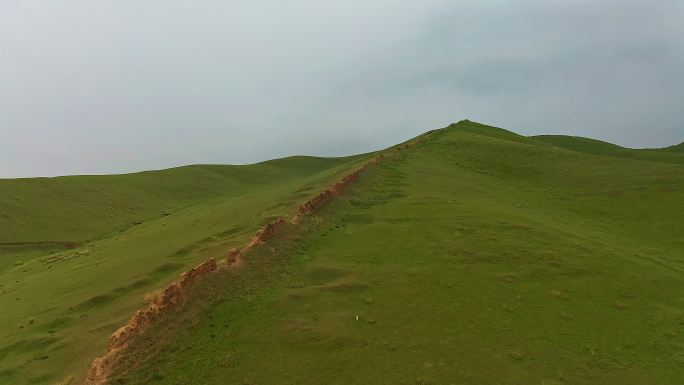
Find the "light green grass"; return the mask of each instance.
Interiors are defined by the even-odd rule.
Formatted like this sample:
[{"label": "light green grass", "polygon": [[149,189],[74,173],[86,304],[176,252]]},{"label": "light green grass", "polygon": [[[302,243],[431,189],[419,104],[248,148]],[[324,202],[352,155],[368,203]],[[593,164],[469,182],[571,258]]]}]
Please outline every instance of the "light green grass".
[{"label": "light green grass", "polygon": [[[275,244],[276,254],[266,249],[249,257],[248,269],[211,284],[208,290],[222,299],[202,312],[177,316],[185,320],[182,327],[170,319],[128,354],[112,383],[131,384],[636,384],[677,384],[684,378],[684,266],[684,167],[677,163],[634,160],[621,157],[588,154],[556,148],[497,129],[465,121],[435,134],[433,138],[364,175],[346,196],[330,205],[293,234],[286,234]],[[126,371],[131,362],[143,361],[140,367]]]},{"label": "light green grass", "polygon": [[[0,180],[0,242],[28,242],[23,245],[0,245],[0,384],[46,384],[78,378],[91,359],[101,354],[106,348],[108,336],[146,302],[145,295],[165,286],[184,270],[210,257],[225,257],[229,248],[242,244],[264,223],[279,215],[292,212],[301,201],[317,193],[318,185],[328,183],[365,156],[333,159],[295,157],[246,166],[194,166],[144,173],[110,176],[80,176],[49,179]],[[55,244],[29,244],[44,241],[77,241],[79,246]]]}]

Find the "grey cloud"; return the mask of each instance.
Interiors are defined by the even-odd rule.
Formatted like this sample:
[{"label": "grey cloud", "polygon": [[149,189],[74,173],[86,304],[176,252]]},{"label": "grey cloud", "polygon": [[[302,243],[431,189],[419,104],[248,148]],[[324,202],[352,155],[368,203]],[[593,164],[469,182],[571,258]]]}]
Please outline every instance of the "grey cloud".
[{"label": "grey cloud", "polygon": [[293,154],[341,155],[373,150],[465,117],[509,128],[524,134],[559,133],[594,137],[633,147],[665,146],[684,140],[682,101],[684,97],[684,33],[678,23],[684,16],[684,4],[676,1],[464,1],[315,1],[311,0],[205,1],[198,3],[175,0],[159,1],[7,0],[0,2],[0,177],[122,172],[194,163],[244,163]]}]

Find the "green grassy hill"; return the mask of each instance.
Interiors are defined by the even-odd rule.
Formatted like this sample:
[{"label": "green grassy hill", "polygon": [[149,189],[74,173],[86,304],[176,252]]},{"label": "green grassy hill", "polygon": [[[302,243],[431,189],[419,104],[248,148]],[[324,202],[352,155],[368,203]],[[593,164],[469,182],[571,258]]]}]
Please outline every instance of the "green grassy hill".
[{"label": "green grassy hill", "polygon": [[173,211],[203,203],[208,200],[239,197],[258,189],[263,189],[322,171],[345,162],[345,160],[308,157],[292,157],[246,166],[196,165],[163,170],[120,175],[94,176],[72,176],[49,178],[0,179],[0,227],[3,231],[0,235],[0,242],[70,241],[82,243],[98,236],[102,237],[113,231],[119,231],[141,222],[161,217]]},{"label": "green grassy hill", "polygon": [[553,146],[587,154],[612,156],[643,160],[684,164],[684,160],[680,153],[684,151],[682,144],[662,149],[632,149],[626,148],[609,143],[588,138],[558,135],[542,135],[530,137],[537,141],[549,144]]},{"label": "green grassy hill", "polygon": [[663,150],[681,153],[684,153],[684,142],[677,145],[671,146],[664,149]]},{"label": "green grassy hill", "polygon": [[[505,130],[464,121],[433,133],[370,169],[345,194],[266,244],[246,255],[244,268],[218,273],[194,289],[190,301],[172,317],[165,318],[125,352],[111,379],[113,384],[674,384],[684,379],[684,333],[684,154],[659,150],[632,150],[582,138],[548,136],[526,138]],[[6,246],[0,267],[0,302],[2,331],[0,335],[0,383],[41,384],[79,378],[89,360],[105,351],[107,336],[144,304],[144,295],[163,286],[184,268],[243,243],[260,225],[277,216],[290,216],[301,203],[369,157],[330,159],[297,158],[243,167],[248,176],[229,166],[182,168],[155,173],[102,177],[96,190],[109,195],[92,195],[73,179],[52,180],[70,190],[87,210],[75,212],[61,198],[72,193],[45,195],[58,187],[46,185],[31,193],[46,200],[34,206],[29,193],[19,191],[22,180],[0,181],[3,241],[74,241],[78,248],[59,251],[65,244]],[[102,224],[104,196],[119,210]],[[18,223],[35,223],[35,237]],[[70,227],[70,215],[83,224]],[[44,209],[51,222],[38,219]]]},{"label": "green grassy hill", "polygon": [[264,223],[276,216],[295,209],[300,201],[316,193],[316,189],[366,156],[333,159],[293,157],[246,166],[192,166],[166,170],[123,175],[0,180],[0,326],[0,384],[47,384],[67,381],[81,374],[90,360],[105,349],[109,335],[147,301],[146,295],[164,286],[181,272],[211,256],[224,256],[229,248],[244,242]]}]

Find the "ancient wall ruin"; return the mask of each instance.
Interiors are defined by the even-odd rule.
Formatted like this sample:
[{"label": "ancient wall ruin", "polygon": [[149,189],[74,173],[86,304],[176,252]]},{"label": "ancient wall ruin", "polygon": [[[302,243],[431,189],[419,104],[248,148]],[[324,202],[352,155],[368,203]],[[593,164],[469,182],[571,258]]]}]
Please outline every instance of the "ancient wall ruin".
[{"label": "ancient wall ruin", "polygon": [[[133,339],[142,334],[152,325],[161,318],[175,311],[187,300],[189,291],[192,285],[218,269],[217,261],[213,258],[182,274],[179,280],[172,283],[153,299],[146,309],[137,311],[127,324],[117,330],[110,338],[107,352],[102,356],[93,360],[86,373],[85,385],[102,385],[106,383],[111,369],[116,361],[118,353],[128,345]],[[327,189],[300,205],[291,222],[296,224],[305,216],[314,212],[322,207],[335,197],[342,194],[347,187],[357,181],[363,172],[367,170],[370,165],[376,165],[386,158],[382,153],[343,177]],[[239,249],[233,249],[229,251],[226,260],[227,265],[231,266],[240,264],[243,260],[243,254],[277,236],[287,223],[284,219],[278,218],[259,229],[246,245]],[[396,148],[397,152],[401,152],[401,146]],[[403,148],[409,148],[409,144],[404,144]]]}]

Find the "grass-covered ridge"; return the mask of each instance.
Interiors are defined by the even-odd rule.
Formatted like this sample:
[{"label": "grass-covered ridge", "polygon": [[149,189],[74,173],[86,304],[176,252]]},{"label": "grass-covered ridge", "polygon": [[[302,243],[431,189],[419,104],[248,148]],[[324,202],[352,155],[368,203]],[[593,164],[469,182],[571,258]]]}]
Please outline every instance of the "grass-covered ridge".
[{"label": "grass-covered ridge", "polygon": [[683,143],[665,148],[664,150],[669,151],[681,153],[684,153],[684,141]]},{"label": "grass-covered ridge", "polygon": [[[684,339],[679,331],[684,323],[684,223],[684,154],[670,152],[661,158],[638,150],[606,148],[593,142],[524,137],[505,130],[466,121],[436,131],[426,140],[369,169],[344,195],[247,257],[244,268],[219,275],[198,289],[188,305],[134,345],[112,380],[116,384],[493,384],[543,383],[548,384],[674,384],[684,376]],[[77,379],[91,359],[105,350],[107,336],[146,303],[144,295],[162,287],[188,267],[244,243],[258,227],[278,216],[290,216],[299,205],[369,157],[339,159],[295,158],[248,166],[198,166],[130,176],[72,177],[35,181],[35,191],[20,189],[25,180],[0,181],[0,242],[72,241],[77,244],[53,243],[0,246],[0,283],[0,324],[7,325],[0,334],[0,383],[41,384]],[[61,199],[75,195],[80,209]]]},{"label": "grass-covered ridge", "polygon": [[[562,149],[502,130],[465,121],[435,133],[432,138],[367,172],[349,193],[309,219],[301,232],[285,235],[246,262],[249,268],[204,288],[222,299],[203,311],[179,314],[182,326],[170,320],[132,350],[113,383],[134,384],[222,383],[269,384],[579,384],[674,384],[684,377],[684,338],[679,331],[684,323],[684,223],[684,167],[677,162],[634,159]],[[194,302],[201,307],[203,294]]]},{"label": "grass-covered ridge", "polygon": [[108,336],[146,302],[150,293],[164,286],[181,272],[207,258],[224,256],[231,247],[251,237],[256,229],[276,216],[294,209],[303,200],[317,193],[318,185],[325,184],[367,156],[345,158],[294,157],[245,166],[192,166],[160,171],[122,175],[0,180],[0,310],[0,383],[5,384],[40,384],[70,381],[80,375],[91,359],[105,350]]},{"label": "grass-covered ridge", "polygon": [[682,144],[661,149],[630,149],[602,141],[588,138],[580,137],[557,135],[541,135],[531,137],[532,139],[558,147],[574,151],[588,154],[620,157],[650,161],[679,163],[684,165],[684,159],[681,154],[684,147]]}]

